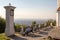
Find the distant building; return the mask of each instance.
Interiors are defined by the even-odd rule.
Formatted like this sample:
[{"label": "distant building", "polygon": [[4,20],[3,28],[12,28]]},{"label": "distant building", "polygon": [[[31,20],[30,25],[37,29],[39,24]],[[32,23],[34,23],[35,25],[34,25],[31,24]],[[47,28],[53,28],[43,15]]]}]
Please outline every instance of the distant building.
[{"label": "distant building", "polygon": [[56,27],[58,28],[54,28],[51,32],[50,30],[49,36],[50,36],[55,39],[58,40],[60,40],[60,0],[57,0],[57,8],[56,19]]},{"label": "distant building", "polygon": [[60,25],[60,0],[57,0],[57,8],[56,19],[56,26],[59,27]]}]

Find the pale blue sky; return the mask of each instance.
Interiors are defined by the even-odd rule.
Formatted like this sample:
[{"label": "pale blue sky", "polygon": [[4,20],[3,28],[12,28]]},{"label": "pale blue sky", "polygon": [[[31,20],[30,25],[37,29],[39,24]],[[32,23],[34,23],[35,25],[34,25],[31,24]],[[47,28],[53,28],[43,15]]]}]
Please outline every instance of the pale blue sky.
[{"label": "pale blue sky", "polygon": [[10,3],[14,6],[16,7],[15,12],[14,18],[17,19],[21,19],[19,18],[26,19],[55,19],[56,14],[55,16],[56,12],[56,8],[57,6],[56,2],[58,1],[54,0],[0,0],[0,17],[1,15],[4,19],[6,15],[5,16],[5,11],[4,6],[6,6]]}]

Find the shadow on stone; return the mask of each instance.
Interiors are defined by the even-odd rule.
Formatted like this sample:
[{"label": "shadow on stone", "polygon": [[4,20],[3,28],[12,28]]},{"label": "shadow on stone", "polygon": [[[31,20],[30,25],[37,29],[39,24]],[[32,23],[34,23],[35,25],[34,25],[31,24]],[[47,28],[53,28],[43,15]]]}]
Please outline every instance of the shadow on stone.
[{"label": "shadow on stone", "polygon": [[12,36],[8,36],[14,40],[27,40],[27,39],[19,37],[15,35],[10,35]]},{"label": "shadow on stone", "polygon": [[47,35],[48,35],[48,32],[41,32],[38,34]]},{"label": "shadow on stone", "polygon": [[31,34],[28,36],[33,37],[43,37],[40,35]]},{"label": "shadow on stone", "polygon": [[44,29],[44,31],[52,31],[50,30],[54,28],[51,27],[49,28]]}]

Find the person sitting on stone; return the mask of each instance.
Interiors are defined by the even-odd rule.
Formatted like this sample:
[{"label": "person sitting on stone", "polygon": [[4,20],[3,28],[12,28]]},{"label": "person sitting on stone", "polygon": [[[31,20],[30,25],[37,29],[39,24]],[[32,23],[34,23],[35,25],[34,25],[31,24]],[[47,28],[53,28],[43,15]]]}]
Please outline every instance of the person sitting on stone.
[{"label": "person sitting on stone", "polygon": [[25,31],[25,34],[28,35],[31,31],[31,30],[30,26],[28,26]]}]

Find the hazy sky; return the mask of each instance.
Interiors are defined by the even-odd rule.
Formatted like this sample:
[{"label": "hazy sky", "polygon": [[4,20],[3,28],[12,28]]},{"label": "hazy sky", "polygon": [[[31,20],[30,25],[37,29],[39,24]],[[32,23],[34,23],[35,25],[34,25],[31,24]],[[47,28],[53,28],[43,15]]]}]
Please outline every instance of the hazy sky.
[{"label": "hazy sky", "polygon": [[0,0],[0,17],[1,15],[4,19],[6,15],[5,16],[5,11],[4,6],[6,6],[10,3],[14,6],[16,7],[15,12],[14,18],[17,19],[21,19],[19,18],[26,19],[32,19],[30,18],[35,19],[55,19],[56,9],[57,6],[56,3],[58,1],[54,0]]}]

